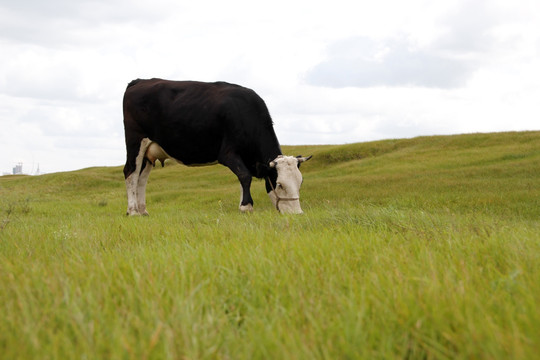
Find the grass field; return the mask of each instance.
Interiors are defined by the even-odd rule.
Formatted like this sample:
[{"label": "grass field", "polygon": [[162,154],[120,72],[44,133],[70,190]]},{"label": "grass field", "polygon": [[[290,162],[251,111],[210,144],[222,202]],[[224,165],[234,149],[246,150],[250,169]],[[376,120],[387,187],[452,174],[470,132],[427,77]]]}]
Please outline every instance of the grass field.
[{"label": "grass field", "polygon": [[0,359],[536,359],[540,353],[540,131],[431,137],[331,146],[283,147],[286,154],[315,156],[301,168],[305,180],[301,193],[303,215],[279,216],[266,195],[263,181],[254,181],[252,188],[256,211],[250,215],[237,212],[240,187],[234,175],[222,166],[191,168],[169,164],[152,172],[147,190],[149,217],[125,217],[126,203],[122,167],[98,168],[39,176],[7,176],[0,179]]}]

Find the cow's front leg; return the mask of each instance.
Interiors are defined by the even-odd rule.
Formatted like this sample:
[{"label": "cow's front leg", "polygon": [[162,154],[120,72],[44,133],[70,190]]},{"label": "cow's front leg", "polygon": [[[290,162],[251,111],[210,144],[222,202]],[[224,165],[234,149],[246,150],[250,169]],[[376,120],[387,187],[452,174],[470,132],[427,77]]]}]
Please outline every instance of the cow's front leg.
[{"label": "cow's front leg", "polygon": [[250,187],[252,180],[252,176],[249,170],[245,165],[240,157],[234,154],[229,153],[226,156],[220,157],[219,162],[227,167],[237,176],[241,186],[241,195],[239,209],[243,212],[249,212],[253,211],[253,200],[250,193]]},{"label": "cow's front leg", "polygon": [[253,200],[250,193],[250,187],[252,180],[252,176],[250,175],[248,176],[238,176],[241,186],[241,193],[239,209],[243,212],[253,212]]}]

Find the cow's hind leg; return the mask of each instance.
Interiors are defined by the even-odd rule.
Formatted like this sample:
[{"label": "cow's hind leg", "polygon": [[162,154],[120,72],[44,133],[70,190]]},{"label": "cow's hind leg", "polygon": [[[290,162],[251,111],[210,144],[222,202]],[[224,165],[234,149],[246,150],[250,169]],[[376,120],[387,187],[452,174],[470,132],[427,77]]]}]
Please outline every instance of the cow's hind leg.
[{"label": "cow's hind leg", "polygon": [[126,215],[138,215],[137,194],[138,172],[133,172],[125,179],[127,194],[128,205]]},{"label": "cow's hind leg", "polygon": [[250,187],[252,180],[252,176],[249,170],[245,165],[241,158],[233,154],[228,154],[228,155],[219,159],[220,163],[226,166],[237,176],[241,186],[241,196],[239,209],[243,212],[249,212],[253,211],[253,200],[250,193]]},{"label": "cow's hind leg", "polygon": [[153,166],[150,162],[145,160],[143,163],[143,168],[139,175],[137,189],[137,206],[139,215],[148,215],[146,208],[146,185],[151,171]]},{"label": "cow's hind leg", "polygon": [[[146,212],[145,205],[143,210],[139,209],[140,199],[144,205],[146,180],[148,179],[149,171],[147,168],[147,173],[144,172],[143,165],[145,153],[151,142],[148,138],[141,139],[139,150],[136,155],[128,153],[128,160],[124,169],[128,202],[127,215],[141,215]],[[141,175],[144,182],[144,186],[140,186]],[[142,199],[139,193],[142,189]],[[146,168],[152,167],[147,165]],[[132,157],[135,157],[134,162]],[[134,169],[130,168],[134,167]]]}]

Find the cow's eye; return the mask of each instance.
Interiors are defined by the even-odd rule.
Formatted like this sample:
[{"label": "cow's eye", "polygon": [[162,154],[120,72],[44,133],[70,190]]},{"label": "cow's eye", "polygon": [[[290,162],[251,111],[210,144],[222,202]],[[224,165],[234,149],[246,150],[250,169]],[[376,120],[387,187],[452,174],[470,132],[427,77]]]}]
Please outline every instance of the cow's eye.
[{"label": "cow's eye", "polygon": [[281,188],[282,190],[284,188],[282,184],[281,183],[277,183],[277,188]]}]

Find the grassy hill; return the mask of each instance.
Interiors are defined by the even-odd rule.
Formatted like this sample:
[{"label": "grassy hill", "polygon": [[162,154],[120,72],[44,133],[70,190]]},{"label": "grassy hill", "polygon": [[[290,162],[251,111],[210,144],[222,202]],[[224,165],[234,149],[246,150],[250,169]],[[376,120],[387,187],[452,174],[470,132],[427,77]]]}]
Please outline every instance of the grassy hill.
[{"label": "grassy hill", "polygon": [[98,168],[39,176],[0,176],[0,352],[5,359],[54,358],[168,358],[211,359],[424,358],[533,359],[540,349],[540,131],[427,137],[343,145],[283,147],[286,154],[315,156],[301,167],[304,178],[301,199],[305,215],[280,216],[272,206],[261,181],[252,182],[255,213],[242,215],[237,211],[240,188],[235,176],[223,166],[191,168],[169,163],[152,171],[146,196],[150,217],[127,218],[122,167]]}]

